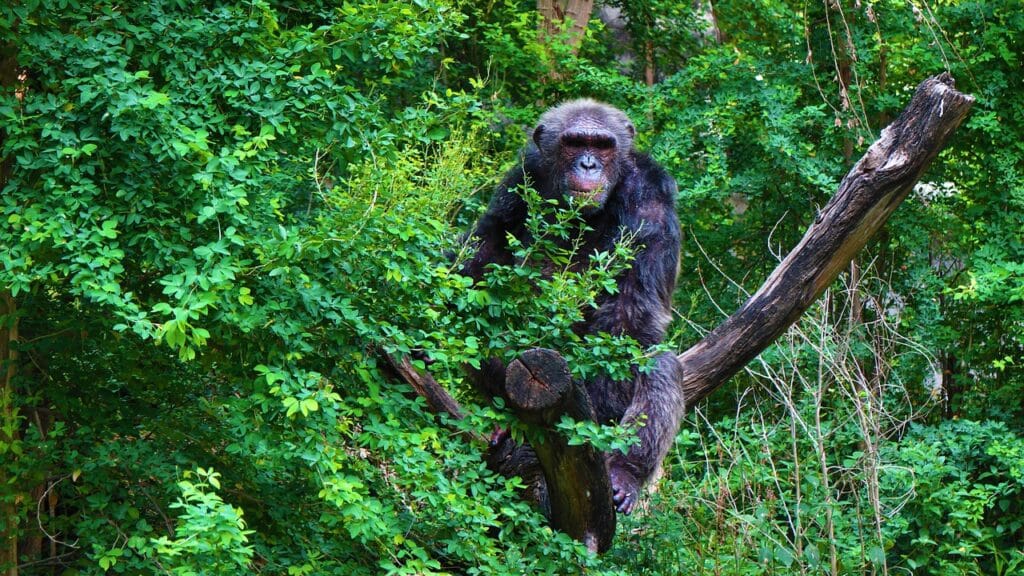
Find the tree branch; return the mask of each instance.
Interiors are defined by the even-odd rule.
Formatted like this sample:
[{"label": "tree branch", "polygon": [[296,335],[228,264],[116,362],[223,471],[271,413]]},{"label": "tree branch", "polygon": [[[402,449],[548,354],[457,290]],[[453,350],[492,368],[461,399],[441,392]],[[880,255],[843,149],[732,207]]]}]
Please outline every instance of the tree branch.
[{"label": "tree branch", "polygon": [[684,374],[682,385],[688,406],[692,406],[722,385],[784,332],[836,278],[901,203],[925,170],[969,112],[975,99],[955,90],[953,79],[947,72],[922,82],[905,111],[881,135],[843,180],[837,193],[821,211],[802,239],[753,296],[735,313],[702,340],[679,356]]},{"label": "tree branch", "polygon": [[464,419],[464,415],[459,404],[444,387],[437,383],[435,379],[428,373],[418,371],[407,356],[397,358],[381,350],[380,355],[387,363],[394,376],[410,385],[418,395],[426,400],[428,408],[435,414],[445,413],[458,420]]}]

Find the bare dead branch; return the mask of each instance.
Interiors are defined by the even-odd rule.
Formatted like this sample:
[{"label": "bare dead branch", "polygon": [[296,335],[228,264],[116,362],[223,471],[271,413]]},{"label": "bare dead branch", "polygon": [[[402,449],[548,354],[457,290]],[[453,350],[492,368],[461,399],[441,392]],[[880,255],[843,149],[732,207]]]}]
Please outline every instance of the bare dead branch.
[{"label": "bare dead branch", "polygon": [[905,110],[881,135],[843,180],[837,193],[821,211],[802,239],[753,296],[735,313],[698,343],[679,356],[684,372],[683,386],[688,406],[692,406],[722,385],[784,332],[836,278],[856,254],[881,227],[910,191],[925,170],[969,112],[974,99],[955,90],[953,78],[945,73],[926,80],[921,84]]}]

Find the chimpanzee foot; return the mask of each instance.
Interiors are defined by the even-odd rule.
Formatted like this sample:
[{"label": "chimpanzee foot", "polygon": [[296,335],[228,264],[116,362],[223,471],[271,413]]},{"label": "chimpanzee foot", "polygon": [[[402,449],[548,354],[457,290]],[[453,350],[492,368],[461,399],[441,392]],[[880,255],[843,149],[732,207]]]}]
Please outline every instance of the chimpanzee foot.
[{"label": "chimpanzee foot", "polygon": [[510,439],[510,435],[509,431],[499,426],[496,426],[489,439],[489,446],[493,448],[497,447],[506,441]]},{"label": "chimpanzee foot", "polygon": [[610,468],[609,472],[612,490],[613,502],[615,504],[617,512],[628,515],[632,512],[638,501],[639,497],[640,483],[631,473],[613,464]]}]

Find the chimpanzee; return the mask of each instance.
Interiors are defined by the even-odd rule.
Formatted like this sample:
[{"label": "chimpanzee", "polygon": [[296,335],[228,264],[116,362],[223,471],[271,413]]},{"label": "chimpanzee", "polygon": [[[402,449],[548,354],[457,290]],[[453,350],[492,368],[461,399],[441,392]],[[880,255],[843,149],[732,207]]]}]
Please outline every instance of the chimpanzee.
[{"label": "chimpanzee", "polygon": [[[674,206],[677,189],[674,180],[646,154],[633,150],[635,127],[621,110],[587,98],[564,103],[544,112],[532,133],[532,140],[522,153],[522,165],[511,169],[497,189],[486,212],[470,233],[478,248],[463,268],[463,273],[479,281],[485,274],[488,263],[514,264],[507,239],[509,234],[527,244],[530,240],[526,229],[527,205],[519,192],[525,183],[547,199],[573,199],[584,204],[581,213],[588,229],[575,264],[584,266],[595,251],[611,251],[624,235],[628,235],[635,248],[633,265],[618,277],[618,292],[599,296],[597,308],[586,311],[584,323],[576,328],[580,334],[603,332],[630,336],[646,347],[662,342],[671,316],[671,302],[679,267],[680,229]],[[673,354],[663,353],[656,360],[654,370],[646,373],[633,369],[633,379],[619,382],[600,376],[584,384],[600,424],[627,423],[643,420],[638,443],[625,455],[618,451],[608,456],[614,504],[619,512],[629,514],[637,503],[639,488],[657,469],[672,442],[685,406],[681,386],[681,367]],[[504,432],[492,436],[490,462],[503,472],[536,478],[536,456],[526,446],[515,446]],[[499,393],[504,389],[504,365],[494,358],[473,376],[483,389]]]}]

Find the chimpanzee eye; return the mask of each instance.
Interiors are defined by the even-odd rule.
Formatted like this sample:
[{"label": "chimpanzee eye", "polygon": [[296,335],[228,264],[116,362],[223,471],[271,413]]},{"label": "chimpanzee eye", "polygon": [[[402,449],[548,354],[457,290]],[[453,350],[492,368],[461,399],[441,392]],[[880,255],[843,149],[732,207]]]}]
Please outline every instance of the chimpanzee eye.
[{"label": "chimpanzee eye", "polygon": [[616,142],[614,137],[608,135],[594,134],[586,134],[571,133],[562,135],[562,144],[569,147],[580,148],[590,148],[606,150],[615,148]]},{"label": "chimpanzee eye", "polygon": [[580,148],[587,147],[588,143],[585,136],[577,135],[565,135],[562,140],[565,146]]}]

